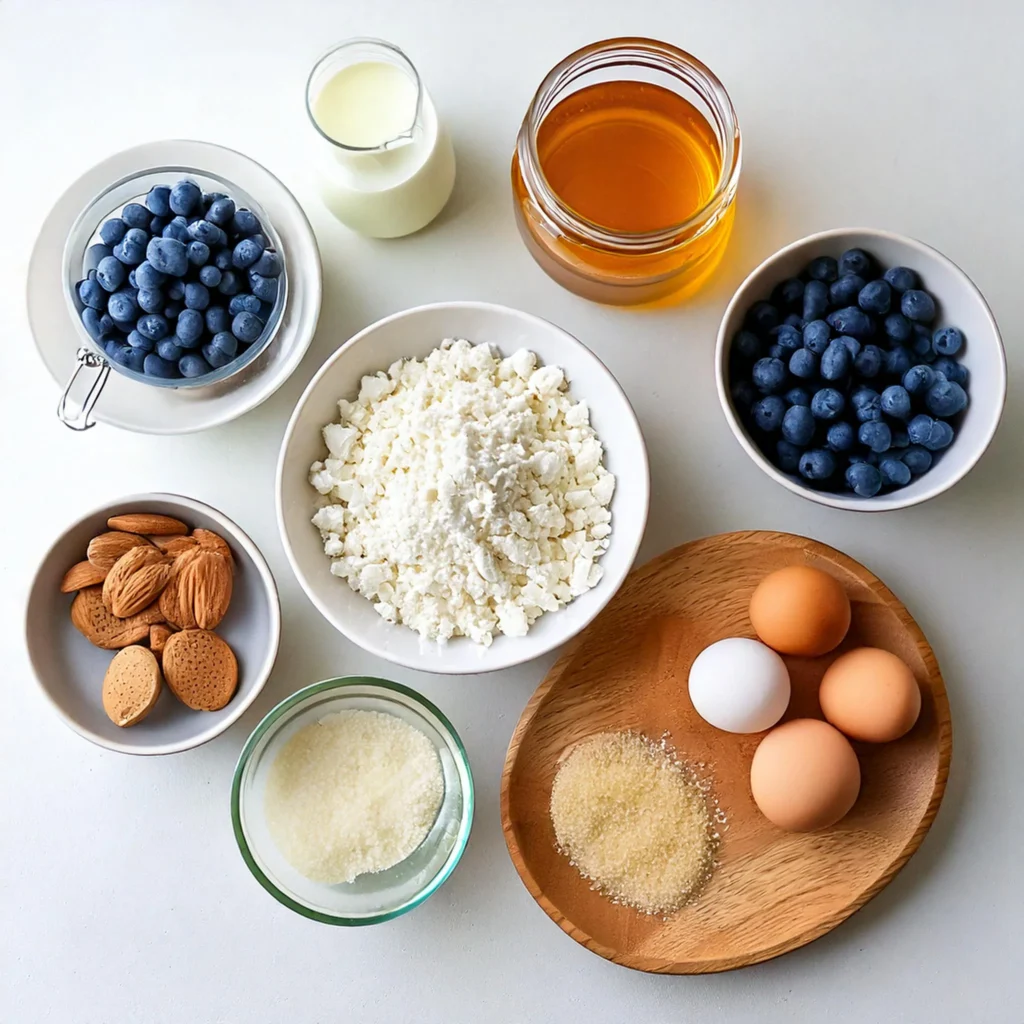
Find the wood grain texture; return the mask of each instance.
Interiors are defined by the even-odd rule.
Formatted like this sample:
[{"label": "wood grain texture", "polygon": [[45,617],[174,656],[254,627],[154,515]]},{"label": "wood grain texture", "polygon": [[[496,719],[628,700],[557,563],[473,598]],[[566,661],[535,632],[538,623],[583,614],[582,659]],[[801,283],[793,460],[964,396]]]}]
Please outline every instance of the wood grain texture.
[{"label": "wood grain texture", "polygon": [[[784,533],[745,532],[714,536],[683,545],[634,570],[612,602],[559,659],[527,705],[509,744],[501,785],[501,820],[511,858],[525,885],[546,913],[569,935],[595,953],[630,968],[652,972],[691,974],[729,970],[766,960],[803,945],[831,930],[878,893],[916,851],[936,815],[947,780],[952,738],[948,701],[936,659],[920,628],[894,594],[860,563],[821,543]],[[749,792],[749,765],[762,734],[739,736],[715,730],[696,715],[686,693],[691,661],[708,644],[729,636],[755,636],[746,615],[751,593],[765,574],[792,563],[813,565],[843,581],[853,608],[851,631],[839,649],[819,658],[786,657],[794,692],[785,719],[821,716],[816,691],[825,669],[838,654],[857,646],[878,646],[899,655],[912,669],[922,689],[922,714],[910,734],[889,745],[854,744],[862,767],[862,793],[850,814],[833,828],[810,834],[785,834],[760,815]],[[594,732],[635,729],[656,738],[666,732],[682,759],[707,763],[715,794],[728,818],[712,879],[694,904],[663,920],[615,905],[595,891],[557,851],[548,809],[553,776],[565,748]]]}]

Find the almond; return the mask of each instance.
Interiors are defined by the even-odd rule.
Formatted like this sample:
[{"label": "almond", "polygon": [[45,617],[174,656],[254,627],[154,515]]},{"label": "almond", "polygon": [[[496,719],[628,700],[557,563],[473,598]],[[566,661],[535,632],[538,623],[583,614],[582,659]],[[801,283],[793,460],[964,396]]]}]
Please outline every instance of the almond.
[{"label": "almond", "polygon": [[103,681],[101,702],[107,715],[118,727],[129,727],[143,720],[155,705],[160,695],[163,681],[157,658],[150,650],[140,646],[128,646],[118,652],[109,665]]},{"label": "almond", "polygon": [[60,587],[61,593],[70,593],[86,587],[102,584],[106,576],[106,572],[97,568],[91,563],[87,561],[81,561],[70,568],[63,578]]},{"label": "almond", "polygon": [[182,629],[213,629],[220,623],[228,609],[232,593],[232,574],[227,561],[215,552],[199,548],[176,558],[174,575],[161,597],[160,606],[166,620]]},{"label": "almond", "polygon": [[92,586],[80,590],[71,605],[71,619],[73,624],[93,645],[106,649],[116,649],[139,643],[148,637],[151,625],[161,619],[158,607],[153,605],[136,615],[123,619],[113,616],[102,600],[102,587]]},{"label": "almond", "polygon": [[109,571],[117,560],[128,551],[137,546],[149,546],[149,542],[143,537],[135,534],[118,531],[111,531],[100,535],[92,539],[88,545],[87,554],[88,561],[94,566],[105,573]]},{"label": "almond", "polygon": [[116,617],[125,618],[141,611],[155,602],[171,578],[172,570],[172,561],[155,547],[148,545],[132,548],[115,563],[104,581],[102,594],[105,605]]},{"label": "almond", "polygon": [[187,706],[196,710],[216,711],[224,707],[233,697],[238,685],[238,668],[236,658],[227,643],[213,632],[200,629],[187,629],[169,636],[163,651],[163,668],[166,681],[172,693]]},{"label": "almond", "polygon": [[225,540],[218,533],[200,528],[193,530],[192,536],[200,547],[218,553],[224,557],[230,568],[234,569],[234,560],[230,548]]},{"label": "almond", "polygon": [[173,536],[152,536],[148,538],[156,547],[171,557],[175,557],[184,552],[197,546],[197,541],[192,536],[171,535]]},{"label": "almond", "polygon": [[111,530],[128,532],[137,534],[168,535],[184,535],[188,533],[188,526],[179,520],[165,515],[140,513],[142,514],[128,514],[110,517],[106,523]]},{"label": "almond", "polygon": [[174,629],[163,623],[150,625],[149,640],[150,650],[160,659],[168,638],[172,635]]}]

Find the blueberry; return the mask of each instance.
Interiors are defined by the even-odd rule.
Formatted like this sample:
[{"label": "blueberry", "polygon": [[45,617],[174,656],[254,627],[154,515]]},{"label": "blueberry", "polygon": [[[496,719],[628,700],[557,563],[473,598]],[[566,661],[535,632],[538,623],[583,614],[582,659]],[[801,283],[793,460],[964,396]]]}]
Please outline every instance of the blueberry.
[{"label": "blueberry", "polygon": [[759,357],[761,349],[761,343],[757,335],[748,330],[740,330],[733,338],[731,354],[739,358],[752,361]]},{"label": "blueberry", "polygon": [[836,452],[846,452],[852,448],[856,439],[856,433],[851,423],[840,421],[830,425],[827,431],[826,440],[828,448]]},{"label": "blueberry", "polygon": [[812,280],[806,284],[803,296],[802,315],[805,321],[812,321],[824,316],[828,308],[829,302],[829,288],[823,281]]},{"label": "blueberry", "polygon": [[936,357],[932,344],[930,331],[921,324],[915,324],[913,328],[913,334],[910,348],[916,357],[926,363],[932,362]]},{"label": "blueberry", "polygon": [[171,379],[176,378],[180,375],[177,366],[177,360],[167,361],[157,354],[151,353],[145,356],[143,369],[145,374],[164,379]]},{"label": "blueberry", "polygon": [[779,439],[776,443],[776,465],[784,472],[795,474],[798,470],[799,460],[803,450],[783,439]]},{"label": "blueberry", "polygon": [[813,377],[817,374],[818,366],[818,358],[809,349],[801,348],[793,352],[789,360],[789,370],[796,378],[808,379]]},{"label": "blueberry", "polygon": [[169,222],[167,217],[155,216],[151,218],[147,229],[151,235],[160,236]]},{"label": "blueberry", "polygon": [[184,303],[187,308],[195,310],[205,310],[209,303],[209,291],[202,283],[196,282],[190,282],[185,285],[184,296]]},{"label": "blueberry", "polygon": [[234,201],[226,197],[221,197],[216,199],[209,205],[206,215],[206,219],[212,223],[220,227],[225,228],[229,225],[235,213],[235,205]]},{"label": "blueberry", "polygon": [[168,216],[171,212],[169,201],[171,189],[165,185],[155,185],[150,190],[145,199],[145,205],[152,214],[163,217]]},{"label": "blueberry", "polygon": [[153,341],[159,341],[168,335],[170,329],[166,318],[158,314],[149,314],[139,318],[136,326],[139,333]]},{"label": "blueberry", "polygon": [[181,358],[179,364],[179,368],[183,376],[187,378],[194,378],[203,376],[211,372],[211,366],[200,354],[190,352]]},{"label": "blueberry", "polygon": [[911,323],[900,313],[890,313],[883,322],[883,329],[886,336],[894,342],[901,343],[908,341],[913,333]]},{"label": "blueberry", "polygon": [[136,301],[140,308],[147,313],[159,313],[162,309],[164,305],[164,297],[162,291],[156,288],[140,288]]},{"label": "blueberry", "polygon": [[778,359],[784,362],[787,361],[790,353],[779,344],[774,344],[769,347],[768,356],[773,359]]},{"label": "blueberry", "polygon": [[780,391],[785,384],[787,373],[785,365],[779,358],[763,358],[756,361],[752,370],[752,380],[756,388],[765,395]]},{"label": "blueberry", "polygon": [[99,329],[101,334],[109,334],[119,328],[113,319],[108,313],[104,312],[99,319]]},{"label": "blueberry", "polygon": [[150,338],[144,335],[137,329],[131,331],[127,337],[127,341],[130,346],[141,349],[145,352],[152,351],[155,346],[155,342]]},{"label": "blueberry", "polygon": [[802,333],[804,346],[817,355],[823,354],[827,347],[831,336],[831,329],[825,320],[818,319],[807,322]]},{"label": "blueberry", "polygon": [[193,182],[186,180],[181,180],[169,191],[169,207],[175,214],[187,216],[194,212],[201,204],[202,194],[198,186]]},{"label": "blueberry", "polygon": [[220,306],[209,306],[205,312],[205,323],[208,332],[212,335],[227,331],[230,334],[230,330],[231,317],[226,309]]},{"label": "blueberry", "polygon": [[949,446],[953,440],[954,436],[954,431],[951,425],[944,420],[939,419],[935,420],[928,441],[924,443],[926,448],[933,452],[941,450]]},{"label": "blueberry", "polygon": [[891,446],[891,428],[884,422],[880,420],[872,420],[861,424],[858,430],[858,440],[872,451],[876,453],[881,453],[888,450]]},{"label": "blueberry", "polygon": [[905,429],[893,427],[891,424],[892,436],[891,448],[906,449],[910,443],[908,432]]},{"label": "blueberry", "polygon": [[150,211],[144,206],[138,203],[128,203],[121,212],[121,218],[129,228],[147,229],[152,215]]},{"label": "blueberry", "polygon": [[[804,282],[798,278],[794,277],[783,281],[773,290],[772,300],[776,305],[787,308],[794,308],[801,304],[804,292]],[[268,273],[266,276],[275,276]]]},{"label": "blueberry", "polygon": [[200,282],[208,288],[214,288],[219,284],[222,275],[220,270],[211,264],[207,264],[200,269],[198,276]]},{"label": "blueberry", "polygon": [[125,342],[118,339],[109,339],[104,346],[104,350],[110,360],[122,366],[126,366],[128,362],[131,347]]},{"label": "blueberry", "polygon": [[776,307],[768,301],[758,301],[751,306],[746,315],[746,324],[751,329],[766,334],[781,323],[781,317]]},{"label": "blueberry", "polygon": [[882,415],[881,401],[879,393],[869,387],[860,387],[853,392],[850,399],[857,420],[861,423],[880,420]]},{"label": "blueberry", "polygon": [[130,343],[127,350],[123,356],[123,365],[137,373],[144,373],[144,361],[147,355],[147,348],[132,346]]},{"label": "blueberry", "polygon": [[107,292],[100,284],[98,280],[87,280],[78,283],[78,294],[81,301],[85,306],[98,310],[106,309],[107,297]]},{"label": "blueberry", "polygon": [[[749,412],[750,407],[758,396],[756,390],[751,382],[747,380],[738,380],[731,385],[730,392],[734,406],[738,410],[743,413]],[[230,334],[230,331],[225,332]]]},{"label": "blueberry", "polygon": [[849,350],[841,339],[837,338],[831,341],[821,357],[820,373],[823,379],[833,381],[841,379],[848,372],[850,361]]},{"label": "blueberry", "polygon": [[111,218],[102,225],[99,231],[100,237],[105,244],[109,246],[113,246],[123,238],[129,226],[120,218]]},{"label": "blueberry", "polygon": [[904,292],[901,299],[900,308],[903,315],[912,321],[928,324],[936,317],[936,306],[933,298],[927,292],[917,289],[911,289]]},{"label": "blueberry", "polygon": [[801,405],[792,405],[785,413],[782,422],[781,430],[783,438],[796,446],[805,447],[811,443],[815,432],[815,420],[809,408]]},{"label": "blueberry", "polygon": [[804,387],[794,387],[787,391],[783,397],[787,405],[809,407],[810,405],[810,394]]},{"label": "blueberry", "polygon": [[833,312],[825,319],[836,332],[858,338],[870,336],[874,330],[874,326],[870,316],[858,307],[854,306],[849,306]]},{"label": "blueberry", "polygon": [[863,250],[858,248],[852,248],[843,253],[840,257],[838,263],[838,268],[840,275],[847,274],[854,274],[864,277],[872,270],[873,260],[871,256]]},{"label": "blueberry", "polygon": [[848,335],[840,335],[839,339],[847,348],[851,361],[853,361],[861,351],[861,345],[858,340]]},{"label": "blueberry", "polygon": [[835,459],[832,453],[824,449],[814,449],[803,453],[799,461],[798,470],[801,476],[810,481],[816,481],[828,479],[835,472]]},{"label": "blueberry", "polygon": [[888,456],[880,461],[878,468],[882,479],[883,484],[898,487],[906,486],[911,481],[911,471],[902,460],[894,456]]},{"label": "blueberry", "polygon": [[933,433],[940,422],[925,414],[920,414],[913,417],[909,422],[907,426],[908,435],[912,445],[922,445],[930,450],[934,450],[931,444]]},{"label": "blueberry", "polygon": [[[802,332],[806,322],[802,317],[792,312],[785,317],[783,323],[789,326],[795,327],[797,330]],[[274,276],[272,275],[263,275],[258,269],[261,260],[252,268],[254,272],[261,273],[261,276]]]},{"label": "blueberry", "polygon": [[883,413],[894,418],[904,420],[908,419],[911,414],[911,397],[907,390],[901,385],[892,385],[884,389],[881,396],[881,408]]},{"label": "blueberry", "polygon": [[183,303],[179,300],[171,300],[167,301],[163,309],[163,315],[170,320],[176,320],[184,308]]},{"label": "blueberry", "polygon": [[754,403],[751,409],[751,415],[756,426],[761,430],[767,432],[774,432],[780,428],[786,409],[783,401],[778,395],[769,395]]},{"label": "blueberry", "polygon": [[98,341],[104,333],[104,331],[100,324],[100,316],[96,309],[87,306],[80,312],[81,320],[86,330],[93,339]]},{"label": "blueberry", "polygon": [[932,368],[936,374],[941,373],[949,380],[964,386],[967,384],[969,374],[967,368],[962,364],[948,357],[937,358]]},{"label": "blueberry", "polygon": [[209,345],[219,350],[230,358],[234,358],[238,351],[238,340],[230,331],[226,330],[215,333],[209,344]]},{"label": "blueberry", "polygon": [[262,233],[257,233],[250,236],[250,239],[262,250],[266,250],[268,247],[268,241]]},{"label": "blueberry", "polygon": [[903,453],[901,458],[904,463],[910,470],[912,474],[916,476],[925,473],[930,468],[932,461],[932,455],[927,449],[919,445],[915,445],[906,449]]},{"label": "blueberry", "polygon": [[256,297],[247,293],[245,294],[239,294],[231,298],[228,307],[228,312],[233,316],[241,312],[246,311],[255,314],[259,314],[262,305]]},{"label": "blueberry", "polygon": [[145,260],[135,269],[136,281],[139,288],[158,288],[162,286],[166,280],[166,276],[155,268],[148,260]]},{"label": "blueberry", "polygon": [[184,243],[174,238],[161,237],[151,239],[146,250],[146,257],[155,269],[160,272],[174,277],[180,277],[185,274],[188,267],[187,249]]},{"label": "blueberry", "polygon": [[122,323],[134,322],[139,317],[139,309],[134,295],[127,289],[123,289],[112,294],[108,301],[108,311],[115,322]]},{"label": "blueberry", "polygon": [[226,247],[221,249],[215,253],[213,262],[215,266],[223,272],[232,268],[232,250]]},{"label": "blueberry", "polygon": [[[801,348],[803,344],[802,333],[794,327],[783,324],[771,330],[770,334],[774,339],[775,343],[781,346],[782,348],[791,352]],[[271,281],[274,279],[265,279]]]},{"label": "blueberry", "polygon": [[884,279],[896,293],[901,294],[918,287],[918,277],[915,271],[906,267],[892,267],[884,273]]},{"label": "blueberry", "polygon": [[156,346],[156,353],[163,359],[169,362],[176,363],[184,353],[184,349],[178,345],[174,337],[169,337],[159,341]]},{"label": "blueberry", "polygon": [[231,270],[227,270],[223,272],[221,280],[217,288],[218,292],[226,296],[236,295],[242,286],[237,274]]},{"label": "blueberry", "polygon": [[253,265],[262,255],[262,251],[258,245],[250,239],[243,239],[234,247],[232,259],[233,264],[236,268],[245,269]]},{"label": "blueberry", "polygon": [[896,346],[885,353],[884,359],[885,365],[885,372],[891,376],[901,378],[911,366],[913,361],[910,353],[905,347]]},{"label": "blueberry", "polygon": [[835,388],[822,388],[812,396],[810,407],[813,415],[817,419],[828,421],[836,419],[842,412],[845,406],[845,400],[842,394]]},{"label": "blueberry", "polygon": [[212,343],[208,343],[202,346],[201,351],[203,357],[212,368],[218,369],[226,365],[232,361],[232,357],[228,355],[219,348],[215,347]]},{"label": "blueberry", "polygon": [[208,245],[199,241],[191,241],[187,246],[187,256],[188,262],[194,266],[202,267],[208,262],[210,255],[210,249]]},{"label": "blueberry", "polygon": [[[253,266],[252,270],[264,277],[276,277],[280,275],[282,268],[281,259],[275,251],[267,249],[263,253]],[[796,279],[790,280],[797,280],[801,288],[801,297],[803,292],[803,284]]]},{"label": "blueberry", "polygon": [[830,283],[836,280],[839,274],[837,261],[831,257],[825,256],[813,259],[807,266],[805,272],[810,279]]},{"label": "blueberry", "polygon": [[829,292],[829,300],[831,305],[841,307],[855,302],[860,292],[866,285],[866,281],[857,274],[846,274],[830,285]]},{"label": "blueberry", "polygon": [[956,327],[947,327],[936,330],[933,336],[932,342],[935,353],[941,356],[952,356],[959,351],[963,343],[963,335]]},{"label": "blueberry", "polygon": [[937,379],[935,383],[928,389],[925,395],[925,404],[929,412],[936,417],[945,418],[951,417],[962,411],[966,407],[968,400],[967,395],[963,388],[957,383],[942,379]]},{"label": "blueberry", "polygon": [[881,370],[884,356],[881,349],[877,345],[868,344],[854,357],[854,371],[863,378],[868,379],[875,377]]},{"label": "blueberry", "polygon": [[205,323],[202,313],[194,309],[186,308],[178,316],[175,333],[178,342],[188,349],[198,344],[204,329]]},{"label": "blueberry", "polygon": [[183,243],[188,243],[190,239],[185,218],[178,216],[171,220],[164,228],[162,232],[162,237],[167,238],[172,238]]},{"label": "blueberry", "polygon": [[874,280],[865,285],[858,294],[857,301],[858,306],[867,313],[882,315],[889,312],[891,301],[891,287],[883,280]]},{"label": "blueberry", "polygon": [[87,250],[84,261],[84,268],[86,271],[95,269],[103,258],[112,255],[112,251],[111,247],[100,243],[92,244]]},{"label": "blueberry", "polygon": [[845,473],[845,478],[848,485],[858,496],[868,498],[875,496],[882,487],[882,478],[879,469],[865,462],[851,462]]},{"label": "blueberry", "polygon": [[146,256],[146,248],[149,237],[147,232],[138,228],[129,228],[124,237],[113,250],[113,254],[118,260],[127,265],[134,266],[142,263]]},{"label": "blueberry", "polygon": [[252,343],[258,339],[263,329],[263,320],[246,310],[235,314],[231,327],[231,332],[243,343]]},{"label": "blueberry", "polygon": [[199,219],[188,224],[187,231],[190,238],[212,247],[226,245],[227,237],[223,229],[204,219]]},{"label": "blueberry", "polygon": [[128,274],[128,285],[133,288],[137,290],[139,286],[138,286],[136,278],[136,273],[133,268]]},{"label": "blueberry", "polygon": [[184,283],[180,280],[172,280],[167,287],[166,291],[168,298],[177,301],[183,300],[184,294]]},{"label": "blueberry", "polygon": [[229,198],[225,193],[215,191],[213,192],[204,193],[202,199],[203,207],[208,210],[217,200]]},{"label": "blueberry", "polygon": [[265,302],[272,303],[276,301],[278,290],[278,278],[266,278],[250,270],[248,276],[249,283],[252,293]]},{"label": "blueberry", "polygon": [[231,220],[231,230],[234,235],[238,237],[249,236],[260,231],[260,225],[259,221],[251,211],[245,209],[241,209],[236,211]]}]

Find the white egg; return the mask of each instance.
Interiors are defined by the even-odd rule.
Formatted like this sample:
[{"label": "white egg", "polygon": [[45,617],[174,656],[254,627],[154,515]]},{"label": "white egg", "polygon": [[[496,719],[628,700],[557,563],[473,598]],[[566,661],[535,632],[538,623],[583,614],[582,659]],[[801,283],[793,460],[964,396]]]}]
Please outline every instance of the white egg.
[{"label": "white egg", "polygon": [[728,638],[710,645],[697,656],[690,669],[688,684],[690,698],[697,713],[712,726],[733,733],[754,733],[768,729],[780,719],[787,709],[791,692],[789,673],[783,660],[777,653],[758,641],[744,638]]}]

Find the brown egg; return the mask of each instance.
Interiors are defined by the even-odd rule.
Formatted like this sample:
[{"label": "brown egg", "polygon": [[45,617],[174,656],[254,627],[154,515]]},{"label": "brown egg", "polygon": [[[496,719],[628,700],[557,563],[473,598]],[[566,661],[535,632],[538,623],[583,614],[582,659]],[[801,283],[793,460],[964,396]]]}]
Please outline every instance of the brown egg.
[{"label": "brown egg", "polygon": [[833,649],[841,643],[849,629],[851,618],[850,602],[841,584],[825,572],[808,566],[794,565],[773,572],[762,580],[752,595],[749,610],[750,620],[760,640],[780,653],[804,656],[819,656]]},{"label": "brown egg", "polygon": [[906,734],[916,722],[921,709],[921,694],[913,673],[902,660],[887,651],[875,648],[859,648],[840,656],[827,670],[820,685],[819,700],[825,718],[849,737],[868,742],[889,742]]},{"label": "brown egg", "polygon": [[813,831],[831,826],[845,816],[856,802],[860,787],[860,768],[855,752],[845,737],[828,723],[814,719],[796,719],[775,728],[763,739],[756,750],[751,764],[750,781],[753,799],[765,817],[782,829],[795,832]]}]

